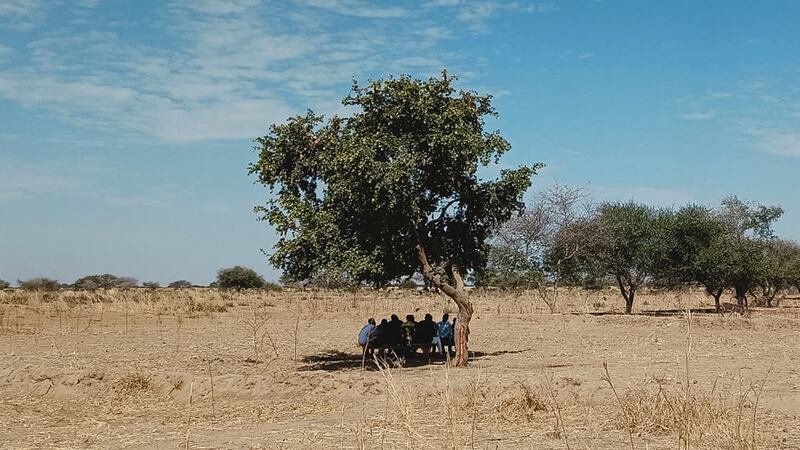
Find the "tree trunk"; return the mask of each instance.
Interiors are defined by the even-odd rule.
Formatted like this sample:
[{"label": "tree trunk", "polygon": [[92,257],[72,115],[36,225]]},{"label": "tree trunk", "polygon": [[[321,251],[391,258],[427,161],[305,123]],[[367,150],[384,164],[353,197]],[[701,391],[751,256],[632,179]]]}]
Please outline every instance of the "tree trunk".
[{"label": "tree trunk", "polygon": [[449,284],[434,273],[429,263],[421,241],[417,246],[419,260],[423,270],[423,274],[431,283],[455,302],[459,311],[455,328],[456,358],[455,363],[456,367],[465,367],[468,362],[468,349],[469,325],[474,311],[473,307],[466,294],[462,275],[460,271],[460,267],[456,264],[452,264],[447,268],[454,281],[455,287]]},{"label": "tree trunk", "polygon": [[747,309],[748,307],[747,301],[746,290],[739,287],[735,287],[735,293],[737,300],[738,306],[739,306],[744,309]]},{"label": "tree trunk", "polygon": [[628,283],[628,287],[626,288],[625,284],[620,276],[616,277],[622,295],[625,301],[626,305],[625,314],[631,314],[633,306],[635,295],[636,287]]},{"label": "tree trunk", "polygon": [[713,297],[715,302],[715,308],[717,312],[721,312],[721,307],[720,298],[724,291],[724,288],[713,289],[706,285],[706,290],[707,294]]}]

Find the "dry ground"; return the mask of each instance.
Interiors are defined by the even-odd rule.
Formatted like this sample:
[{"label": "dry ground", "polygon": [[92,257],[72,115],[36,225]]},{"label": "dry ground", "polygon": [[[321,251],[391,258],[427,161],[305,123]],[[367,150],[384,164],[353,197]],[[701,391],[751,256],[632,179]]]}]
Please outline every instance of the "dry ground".
[{"label": "dry ground", "polygon": [[356,293],[306,292],[224,294],[208,290],[170,290],[90,293],[26,294],[13,291],[0,292],[0,448],[185,448],[219,448],[609,448],[800,448],[800,300],[786,300],[780,308],[755,310],[749,317],[700,313],[687,317],[685,308],[710,308],[710,302],[699,293],[649,293],[638,298],[635,316],[621,316],[622,299],[614,292],[563,292],[562,314],[550,314],[533,294],[471,293],[476,309],[470,344],[473,355],[469,369],[455,369],[440,361],[411,367],[380,369],[368,359],[365,371],[354,339],[366,317],[384,318],[391,313],[439,314],[452,310],[447,298],[410,292],[366,291]]}]

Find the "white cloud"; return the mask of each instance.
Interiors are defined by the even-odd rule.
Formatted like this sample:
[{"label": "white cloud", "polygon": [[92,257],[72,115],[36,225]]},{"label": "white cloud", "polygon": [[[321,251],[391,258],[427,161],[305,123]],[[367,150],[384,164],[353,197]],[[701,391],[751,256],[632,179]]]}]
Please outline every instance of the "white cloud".
[{"label": "white cloud", "polygon": [[759,149],[765,152],[777,155],[793,157],[800,157],[800,133],[790,133],[774,131],[763,131],[756,132],[757,144],[756,144]]},{"label": "white cloud", "polygon": [[377,6],[371,5],[367,2],[358,0],[296,0],[298,3],[332,11],[344,15],[368,18],[389,18],[406,16],[406,12],[403,8],[391,6]]},{"label": "white cloud", "polygon": [[484,31],[486,27],[486,23],[490,18],[503,12],[530,13],[549,13],[557,11],[559,9],[554,3],[532,3],[489,1],[468,1],[454,3],[446,0],[443,2],[433,2],[438,6],[459,6],[460,10],[456,15],[456,19],[466,24],[475,31]]},{"label": "white cloud", "polygon": [[84,8],[94,9],[100,6],[102,0],[78,0],[78,5]]},{"label": "white cloud", "polygon": [[[353,77],[361,80],[390,73],[435,73],[448,64],[435,42],[451,37],[451,31],[428,20],[420,20],[414,11],[393,7],[385,8],[360,0],[293,0],[293,6],[250,0],[174,0],[155,10],[164,30],[174,36],[167,45],[142,44],[104,26],[103,30],[54,28],[16,50],[24,62],[0,71],[0,96],[30,109],[51,114],[74,125],[139,134],[164,141],[189,141],[223,139],[250,139],[265,132],[268,125],[311,108],[324,114],[344,112],[340,101]],[[381,18],[388,20],[348,21],[344,28],[342,15]],[[391,30],[403,29],[403,39],[400,43]],[[465,81],[470,73],[461,72]]]},{"label": "white cloud", "polygon": [[686,120],[695,121],[701,121],[713,119],[717,114],[713,111],[691,111],[693,112],[683,113],[679,114],[679,117]]},{"label": "white cloud", "polygon": [[3,0],[0,4],[0,16],[31,17],[37,14],[41,8],[41,4],[39,0]]},{"label": "white cloud", "polygon": [[81,188],[84,184],[84,178],[70,166],[59,162],[43,162],[37,163],[16,161],[11,159],[0,159],[0,201],[6,201],[23,199],[40,195],[65,193]]}]

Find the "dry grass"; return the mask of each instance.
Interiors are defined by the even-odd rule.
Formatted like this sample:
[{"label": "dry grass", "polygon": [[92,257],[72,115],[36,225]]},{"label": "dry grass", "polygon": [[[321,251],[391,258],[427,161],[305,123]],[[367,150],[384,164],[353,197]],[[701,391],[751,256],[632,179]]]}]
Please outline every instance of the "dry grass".
[{"label": "dry grass", "polygon": [[[269,448],[445,448],[712,448],[745,449],[800,446],[798,404],[800,387],[789,363],[767,372],[770,361],[800,361],[800,350],[793,344],[800,317],[791,300],[778,310],[757,310],[749,317],[729,315],[616,316],[625,305],[614,291],[563,291],[560,314],[553,315],[534,293],[472,292],[476,312],[470,346],[476,353],[470,369],[455,369],[440,361],[428,366],[401,368],[375,362],[361,370],[361,355],[353,340],[364,319],[392,314],[453,312],[446,297],[396,291],[343,293],[318,291],[226,293],[208,289],[37,293],[0,292],[0,356],[9,363],[0,369],[0,423],[10,447],[184,447],[190,430],[190,446]],[[711,307],[709,299],[688,292],[644,293],[638,311]],[[31,426],[49,432],[31,435]]]}]

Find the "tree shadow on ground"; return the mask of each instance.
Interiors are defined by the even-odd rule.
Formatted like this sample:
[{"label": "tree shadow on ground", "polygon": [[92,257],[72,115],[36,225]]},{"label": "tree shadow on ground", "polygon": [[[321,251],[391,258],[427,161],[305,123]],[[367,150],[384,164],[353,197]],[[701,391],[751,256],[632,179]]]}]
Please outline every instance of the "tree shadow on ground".
[{"label": "tree shadow on ground", "polygon": [[[363,365],[364,370],[375,371],[379,368],[372,355],[364,355],[360,353],[348,353],[335,350],[331,350],[319,354],[306,356],[300,360],[305,364],[297,370],[306,371],[332,371],[361,370]],[[402,365],[398,364],[399,358],[392,354],[380,360],[387,363],[390,368],[411,368],[415,367],[445,365],[446,359],[438,355],[425,356],[421,353],[417,353],[412,357],[404,358]],[[513,350],[489,352],[475,351],[470,351],[470,360],[475,360],[495,357],[508,354],[514,354],[526,352],[533,349],[526,349],[522,350]]]},{"label": "tree shadow on ground", "polygon": [[[646,316],[663,317],[680,316],[684,315],[687,311],[686,309],[668,309],[664,310],[644,310],[628,314],[617,311],[608,311],[588,312],[588,315],[597,316]],[[693,314],[720,314],[713,306],[708,308],[694,308],[688,309]],[[574,315],[581,315],[587,313],[574,313]]]}]

